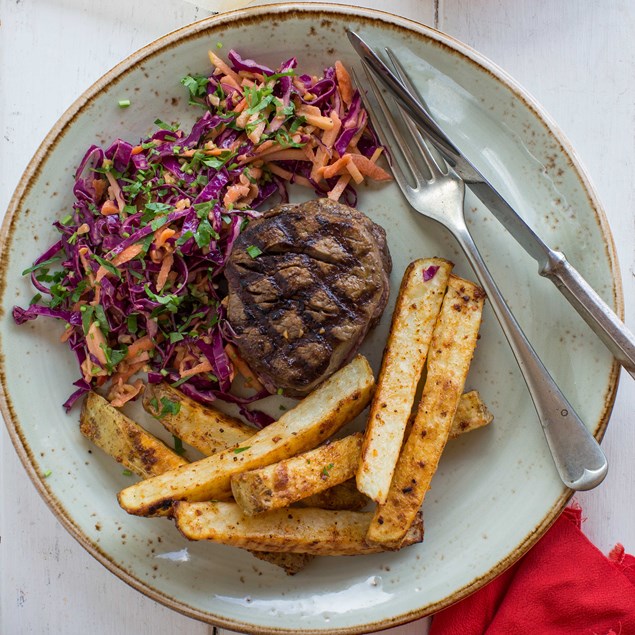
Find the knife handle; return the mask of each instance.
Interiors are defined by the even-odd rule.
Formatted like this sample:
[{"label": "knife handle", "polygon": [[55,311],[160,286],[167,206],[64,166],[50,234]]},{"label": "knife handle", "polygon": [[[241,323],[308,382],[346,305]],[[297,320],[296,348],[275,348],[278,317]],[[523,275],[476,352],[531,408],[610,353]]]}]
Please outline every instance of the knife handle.
[{"label": "knife handle", "polygon": [[635,378],[635,337],[614,312],[602,299],[571,264],[563,253],[556,251],[550,250],[546,260],[541,266],[539,271],[540,275],[551,280],[590,327],[600,338],[611,352],[619,363]]}]

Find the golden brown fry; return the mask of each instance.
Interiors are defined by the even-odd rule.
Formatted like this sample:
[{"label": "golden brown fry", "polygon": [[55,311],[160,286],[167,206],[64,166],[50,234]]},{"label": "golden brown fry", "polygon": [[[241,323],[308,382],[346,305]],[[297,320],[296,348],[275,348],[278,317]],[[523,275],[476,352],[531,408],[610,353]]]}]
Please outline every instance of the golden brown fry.
[{"label": "golden brown fry", "polygon": [[404,275],[393,315],[391,327],[367,424],[362,451],[362,458],[357,471],[357,488],[379,504],[386,500],[414,401],[417,388],[425,362],[433,330],[453,265],[449,261],[438,258],[416,260],[410,264]]},{"label": "golden brown fry", "polygon": [[288,553],[280,552],[258,551],[253,550],[248,553],[259,559],[270,563],[283,569],[289,575],[295,575],[301,571],[313,560],[315,556],[303,553]]},{"label": "golden brown fry", "polygon": [[446,444],[476,344],[485,295],[479,286],[452,275],[434,331],[428,359],[427,376],[422,397],[412,429],[401,453],[386,502],[377,507],[367,535],[368,543],[390,547],[400,543],[417,514],[438,465],[439,459]]},{"label": "golden brown fry", "polygon": [[362,411],[370,399],[374,386],[373,373],[366,359],[358,355],[352,362],[336,373],[294,408],[286,413],[277,421],[257,433],[240,447],[226,450],[201,460],[133,485],[121,491],[118,496],[121,507],[133,515],[153,515],[171,507],[176,500],[196,501],[228,498],[231,492],[230,483],[232,475],[267,465],[312,448],[325,440]]},{"label": "golden brown fry", "polygon": [[[188,463],[187,459],[178,455],[134,422],[125,416],[96,393],[90,392],[85,399],[80,417],[80,429],[83,434],[106,452],[133,472],[143,478],[147,478],[161,474],[168,470]],[[303,554],[288,554],[259,552],[253,554],[258,558],[282,568],[290,575],[297,573],[306,566],[313,557]]]},{"label": "golden brown fry", "polygon": [[358,511],[363,509],[369,504],[370,500],[367,496],[358,491],[356,485],[354,478],[301,500],[297,504],[304,507],[311,507],[334,510],[345,510]]},{"label": "golden brown fry", "polygon": [[478,391],[473,390],[462,395],[450,430],[449,438],[452,439],[470,431],[483,427],[491,423],[494,417],[482,400]]},{"label": "golden brown fry", "polygon": [[[207,456],[242,443],[255,434],[258,430],[237,419],[220,411],[212,406],[203,406],[166,383],[148,385],[143,396],[143,407],[150,414],[159,420],[168,431]],[[165,403],[179,403],[178,412],[172,414],[169,408],[165,408]]]},{"label": "golden brown fry", "polygon": [[355,433],[346,437],[323,445],[313,450],[259,469],[249,471],[234,475],[231,480],[231,487],[234,498],[245,514],[252,515],[287,506],[306,497],[353,478],[359,461],[363,433]]},{"label": "golden brown fry", "polygon": [[[380,545],[368,545],[364,539],[372,516],[371,512],[335,511],[310,508],[295,508],[272,511],[255,516],[245,516],[237,504],[224,502],[177,502],[174,507],[174,515],[178,529],[190,540],[207,540],[240,547],[255,551],[264,550],[272,552],[309,553],[315,555],[355,555],[375,553],[385,548]],[[423,526],[420,514],[410,526],[399,548],[421,541],[423,537]]]},{"label": "golden brown fry", "polygon": [[180,456],[114,407],[105,399],[93,391],[85,397],[80,416],[80,430],[83,435],[132,472],[143,478],[147,478],[179,467],[188,463],[186,459]]}]

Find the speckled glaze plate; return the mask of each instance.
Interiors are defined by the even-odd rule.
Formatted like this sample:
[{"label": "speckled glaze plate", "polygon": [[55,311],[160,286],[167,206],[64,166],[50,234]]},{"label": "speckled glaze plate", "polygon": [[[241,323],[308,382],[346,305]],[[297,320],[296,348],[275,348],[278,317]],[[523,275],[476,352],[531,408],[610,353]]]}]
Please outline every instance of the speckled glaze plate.
[{"label": "speckled glaze plate", "polygon": [[[367,9],[315,4],[266,6],[212,17],[165,36],[126,59],[79,98],[54,127],[37,152],[14,195],[2,229],[2,321],[1,325],[2,409],[12,440],[33,482],[61,522],[91,554],[134,588],[187,615],[235,630],[259,633],[362,633],[390,627],[436,611],[476,590],[525,553],[556,518],[570,494],[559,481],[523,381],[492,313],[486,308],[481,337],[466,388],[478,388],[497,419],[490,427],[449,443],[425,504],[425,542],[400,552],[366,557],[320,559],[294,578],[240,550],[209,544],[187,544],[168,520],[130,517],[119,508],[114,494],[132,481],[108,456],[91,448],[78,431],[78,410],[66,416],[61,407],[78,375],[72,355],[58,341],[62,326],[41,319],[18,328],[11,320],[11,307],[28,303],[33,290],[20,274],[55,236],[50,224],[72,205],[72,175],[88,144],[109,142],[118,135],[133,140],[148,133],[155,118],[187,122],[193,118],[179,81],[185,73],[208,71],[207,50],[218,42],[271,65],[296,54],[301,69],[316,72],[339,58],[349,65],[357,61],[344,33],[351,26],[369,41],[395,49],[439,120],[465,152],[551,245],[562,250],[611,306],[622,312],[619,275],[609,230],[599,204],[567,141],[531,98],[497,67],[463,44],[415,22]],[[615,395],[617,370],[612,358],[551,285],[537,275],[535,265],[476,200],[468,199],[468,218],[482,252],[531,341],[580,415],[598,438],[602,437]],[[446,231],[411,212],[393,184],[361,189],[358,206],[386,228],[394,261],[393,294],[408,262],[417,257],[438,255],[454,260],[459,275],[473,275]],[[378,369],[392,307],[362,349]],[[116,106],[121,95],[133,95],[132,106],[124,111]],[[187,546],[189,558],[159,558],[181,552]],[[157,431],[138,409],[131,414]]]}]

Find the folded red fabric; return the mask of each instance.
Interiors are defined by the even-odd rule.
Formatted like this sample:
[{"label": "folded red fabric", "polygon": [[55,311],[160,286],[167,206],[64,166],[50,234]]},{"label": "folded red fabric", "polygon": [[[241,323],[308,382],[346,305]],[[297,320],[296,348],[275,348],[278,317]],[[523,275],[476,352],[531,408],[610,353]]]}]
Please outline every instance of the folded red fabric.
[{"label": "folded red fabric", "polygon": [[519,562],[474,594],[434,616],[429,635],[620,635],[635,634],[635,557],[625,553],[622,545],[617,545],[607,558],[581,533],[581,509],[567,508],[556,522],[533,548]]}]

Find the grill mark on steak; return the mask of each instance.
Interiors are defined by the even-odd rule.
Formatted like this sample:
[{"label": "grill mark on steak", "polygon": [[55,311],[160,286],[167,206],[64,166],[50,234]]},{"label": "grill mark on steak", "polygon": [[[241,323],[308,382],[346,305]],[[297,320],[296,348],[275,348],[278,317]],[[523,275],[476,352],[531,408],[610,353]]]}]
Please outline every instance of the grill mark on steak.
[{"label": "grill mark on steak", "polygon": [[[226,267],[228,286],[228,319],[236,335],[236,343],[246,362],[270,389],[280,388],[288,396],[304,396],[353,357],[367,332],[380,317],[388,298],[388,276],[391,266],[384,230],[358,211],[327,199],[318,199],[299,205],[282,205],[251,222],[236,241]],[[253,244],[263,253],[252,259],[247,250]]]}]

